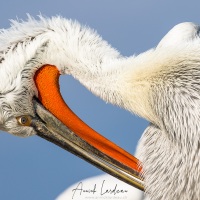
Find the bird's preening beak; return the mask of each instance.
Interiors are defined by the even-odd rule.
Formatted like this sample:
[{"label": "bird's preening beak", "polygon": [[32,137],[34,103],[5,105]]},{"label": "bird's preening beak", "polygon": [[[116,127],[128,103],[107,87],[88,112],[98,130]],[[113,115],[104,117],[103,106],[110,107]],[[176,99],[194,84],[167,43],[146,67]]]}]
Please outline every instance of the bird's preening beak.
[{"label": "bird's preening beak", "polygon": [[101,169],[129,184],[142,190],[144,190],[143,181],[141,177],[141,169],[139,166],[139,161],[133,156],[93,130],[74,114],[71,110],[65,103],[60,93],[58,80],[60,75],[59,72],[55,66],[45,65],[36,72],[35,77],[35,81],[39,94],[39,101],[34,101],[36,113],[37,117],[31,119],[31,124],[37,132],[38,135],[82,158]]}]

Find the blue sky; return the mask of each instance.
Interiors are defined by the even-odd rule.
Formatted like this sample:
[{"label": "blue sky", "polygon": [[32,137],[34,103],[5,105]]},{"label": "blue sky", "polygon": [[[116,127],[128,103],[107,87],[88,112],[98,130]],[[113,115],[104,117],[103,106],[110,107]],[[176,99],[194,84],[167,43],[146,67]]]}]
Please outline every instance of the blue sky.
[{"label": "blue sky", "polygon": [[[1,28],[9,28],[9,19],[16,19],[16,17],[26,19],[26,13],[36,16],[40,13],[48,17],[59,15],[76,20],[85,25],[89,26],[97,31],[100,35],[125,56],[129,56],[134,54],[138,54],[155,46],[164,35],[175,25],[180,22],[189,21],[200,23],[200,16],[199,11],[200,5],[200,1],[162,0],[154,0],[150,1],[138,0],[103,0],[99,1],[85,0],[62,0],[49,2],[48,0],[38,1],[8,0],[1,2],[0,23]],[[68,186],[81,179],[102,173],[101,171],[71,154],[48,142],[36,136],[23,139],[1,132],[0,137],[0,199],[9,200],[21,199],[38,200],[53,199]],[[134,153],[136,145],[144,129],[148,126],[148,122],[121,109],[105,103],[101,100],[94,96],[76,81],[73,78],[64,76],[60,80],[62,94],[69,106],[86,122],[96,130],[130,152]]]}]

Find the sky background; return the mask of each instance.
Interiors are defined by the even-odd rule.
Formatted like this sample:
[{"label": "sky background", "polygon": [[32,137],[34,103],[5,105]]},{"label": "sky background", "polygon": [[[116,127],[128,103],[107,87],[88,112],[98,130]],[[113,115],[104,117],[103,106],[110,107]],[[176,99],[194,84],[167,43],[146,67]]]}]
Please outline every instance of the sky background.
[{"label": "sky background", "polygon": [[[79,21],[81,24],[89,26],[94,29],[106,40],[114,47],[120,51],[122,55],[127,56],[138,54],[156,46],[163,36],[175,25],[181,22],[190,21],[200,23],[200,1],[196,0],[187,1],[179,0],[150,0],[146,1],[142,0],[83,0],[63,0],[51,1],[47,0],[37,1],[7,0],[1,2],[0,15],[0,28],[9,28],[9,19],[27,19],[26,12],[36,17],[40,13],[48,17],[59,15]],[[7,133],[1,132],[0,137],[0,199],[7,200],[21,200],[25,199],[34,200],[49,200],[53,199],[66,188],[81,179],[102,173],[102,172],[84,161],[56,146],[36,136],[25,138],[18,138]],[[133,154],[138,141],[144,129],[148,126],[148,122],[121,109],[105,103],[101,100],[93,95],[71,77],[65,75],[60,81],[62,94],[69,106],[87,123],[93,128],[128,151]]]}]

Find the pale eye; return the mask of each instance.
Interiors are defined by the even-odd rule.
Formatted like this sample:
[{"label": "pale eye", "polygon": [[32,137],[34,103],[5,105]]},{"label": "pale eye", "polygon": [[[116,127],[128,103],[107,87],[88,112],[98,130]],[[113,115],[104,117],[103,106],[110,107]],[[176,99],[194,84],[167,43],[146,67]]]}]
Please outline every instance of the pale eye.
[{"label": "pale eye", "polygon": [[20,116],[15,118],[17,119],[19,125],[26,126],[30,126],[31,122],[31,117],[29,116],[23,115],[25,116]]}]

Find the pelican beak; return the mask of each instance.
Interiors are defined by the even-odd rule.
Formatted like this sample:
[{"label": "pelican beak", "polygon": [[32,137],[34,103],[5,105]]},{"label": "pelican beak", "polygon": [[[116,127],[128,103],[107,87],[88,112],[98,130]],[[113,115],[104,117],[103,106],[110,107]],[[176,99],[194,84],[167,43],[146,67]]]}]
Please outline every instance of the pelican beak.
[{"label": "pelican beak", "polygon": [[34,78],[36,86],[38,90],[38,101],[34,101],[36,116],[32,118],[31,125],[36,131],[37,135],[67,150],[99,168],[108,173],[137,188],[144,191],[144,186],[141,174],[141,168],[138,159],[133,156],[104,137],[92,129],[80,119],[73,112],[65,103],[59,91],[59,71],[55,66],[49,65],[45,65],[37,71]]}]

